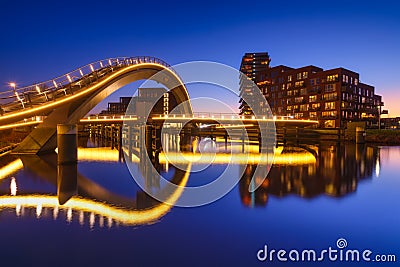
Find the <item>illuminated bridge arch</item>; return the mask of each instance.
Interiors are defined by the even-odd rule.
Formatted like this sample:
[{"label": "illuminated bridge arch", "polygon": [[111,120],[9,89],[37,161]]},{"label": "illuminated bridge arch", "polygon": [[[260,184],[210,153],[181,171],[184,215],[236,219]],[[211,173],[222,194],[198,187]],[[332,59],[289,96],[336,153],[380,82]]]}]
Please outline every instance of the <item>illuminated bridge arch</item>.
[{"label": "illuminated bridge arch", "polygon": [[145,79],[151,79],[169,88],[178,105],[184,103],[180,106],[182,114],[192,114],[192,109],[189,100],[189,96],[186,88],[177,74],[163,61],[153,57],[136,57],[132,58],[117,58],[95,62],[52,80],[11,91],[0,93],[1,107],[0,126],[20,121],[35,116],[48,116],[14,151],[15,153],[32,154],[38,154],[53,151],[57,147],[56,136],[56,124],[76,124],[101,101],[114,92],[124,86],[135,81]]}]

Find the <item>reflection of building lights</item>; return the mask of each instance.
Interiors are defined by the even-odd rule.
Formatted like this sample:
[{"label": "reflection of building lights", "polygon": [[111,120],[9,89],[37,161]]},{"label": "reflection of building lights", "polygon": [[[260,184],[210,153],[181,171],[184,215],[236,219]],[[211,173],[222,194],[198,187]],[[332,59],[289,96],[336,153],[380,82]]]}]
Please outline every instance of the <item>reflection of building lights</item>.
[{"label": "reflection of building lights", "polygon": [[79,219],[79,224],[82,225],[84,224],[84,213],[85,212],[81,211],[79,213],[79,217],[78,221]]},{"label": "reflection of building lights", "polygon": [[89,218],[90,229],[91,228],[93,228],[95,223],[95,216],[93,212],[91,212]]},{"label": "reflection of building lights", "polygon": [[380,174],[380,163],[378,158],[376,159],[375,172],[375,176],[378,178]]},{"label": "reflection of building lights", "polygon": [[104,218],[105,217],[101,216],[99,218],[99,225],[102,229],[104,226]]},{"label": "reflection of building lights", "polygon": [[68,208],[67,213],[67,222],[69,222],[69,224],[72,220],[72,208]]},{"label": "reflection of building lights", "polygon": [[110,228],[112,227],[113,221],[111,217],[108,217],[107,220],[107,227]]},{"label": "reflection of building lights", "polygon": [[36,208],[36,217],[39,218],[40,218],[42,211],[42,204],[38,204]]},{"label": "reflection of building lights", "polygon": [[58,216],[59,210],[59,209],[57,205],[53,210],[53,219],[56,220]]},{"label": "reflection of building lights", "polygon": [[16,206],[16,215],[19,217],[21,214],[21,206],[22,205],[18,204]]},{"label": "reflection of building lights", "polygon": [[10,187],[11,195],[14,196],[16,196],[17,192],[17,186],[15,177],[13,177],[11,178]]}]

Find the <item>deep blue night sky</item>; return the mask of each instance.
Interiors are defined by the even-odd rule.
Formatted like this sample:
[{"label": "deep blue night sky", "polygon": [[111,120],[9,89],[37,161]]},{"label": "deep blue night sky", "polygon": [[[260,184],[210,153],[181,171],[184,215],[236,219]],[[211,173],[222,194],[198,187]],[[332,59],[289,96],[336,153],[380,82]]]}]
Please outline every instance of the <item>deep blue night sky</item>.
[{"label": "deep blue night sky", "polygon": [[272,58],[272,66],[281,64],[297,67],[314,64],[323,68],[344,67],[360,73],[361,81],[374,85],[378,94],[382,94],[391,116],[400,115],[400,105],[396,104],[400,96],[398,89],[400,53],[400,4],[395,1],[298,1],[224,1],[128,1],[124,2],[82,1],[8,1],[2,4],[0,11],[1,32],[0,55],[0,90],[7,90],[7,82],[14,81],[20,86],[49,79],[96,60],[118,56],[150,55],[158,57],[172,64],[196,60],[212,60],[238,68],[243,53],[253,51],[268,51]]}]

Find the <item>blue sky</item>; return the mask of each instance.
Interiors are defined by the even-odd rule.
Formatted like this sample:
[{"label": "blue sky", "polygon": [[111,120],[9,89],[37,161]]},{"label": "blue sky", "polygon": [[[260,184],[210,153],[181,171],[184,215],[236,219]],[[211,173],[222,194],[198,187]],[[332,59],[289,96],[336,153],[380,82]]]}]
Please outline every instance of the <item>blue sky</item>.
[{"label": "blue sky", "polygon": [[[378,94],[382,94],[391,116],[400,115],[400,105],[396,104],[400,97],[399,86],[400,36],[400,5],[394,1],[192,1],[118,1],[113,2],[91,1],[51,1],[10,1],[1,4],[0,17],[1,26],[0,59],[0,90],[6,90],[8,81],[15,81],[20,86],[53,78],[90,62],[105,58],[119,56],[153,55],[173,64],[196,60],[209,60],[223,63],[238,68],[243,53],[255,51],[269,51],[273,65],[282,64],[297,67],[314,64],[323,68],[344,67],[360,73],[361,81],[374,85]],[[138,84],[134,84],[119,94],[128,95]],[[218,91],[215,96],[224,98],[224,91]],[[236,100],[231,98],[232,106]],[[199,92],[188,92],[195,95]]]}]

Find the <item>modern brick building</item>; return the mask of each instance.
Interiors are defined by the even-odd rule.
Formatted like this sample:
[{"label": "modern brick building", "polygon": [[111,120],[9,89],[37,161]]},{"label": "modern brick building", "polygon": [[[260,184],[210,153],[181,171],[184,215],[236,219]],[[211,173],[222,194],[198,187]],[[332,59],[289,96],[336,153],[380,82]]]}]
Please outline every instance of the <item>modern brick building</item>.
[{"label": "modern brick building", "polygon": [[[281,116],[289,116],[298,119],[309,119],[320,120],[320,127],[345,127],[347,122],[360,121],[366,121],[368,127],[378,127],[379,114],[381,106],[383,106],[382,97],[375,94],[374,87],[360,82],[360,78],[358,73],[342,68],[338,68],[327,70],[313,66],[307,66],[299,68],[293,68],[281,65],[273,67],[269,67],[269,61],[264,68],[253,67],[251,71],[245,72],[250,55],[258,55],[260,53],[252,54],[245,54],[242,58],[241,71],[245,73],[248,77],[256,83],[266,98],[274,115]],[[241,114],[250,116],[251,112],[242,99],[240,104]],[[241,94],[246,93],[246,88],[241,86]],[[257,56],[253,56],[256,60]]]}]

